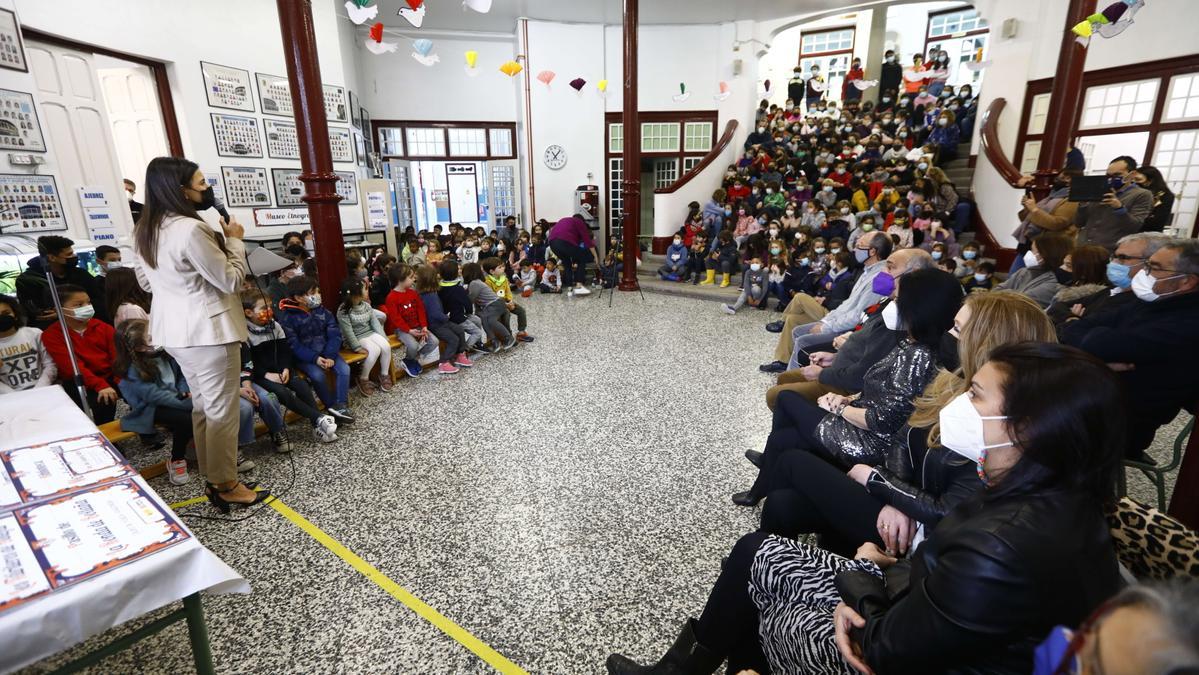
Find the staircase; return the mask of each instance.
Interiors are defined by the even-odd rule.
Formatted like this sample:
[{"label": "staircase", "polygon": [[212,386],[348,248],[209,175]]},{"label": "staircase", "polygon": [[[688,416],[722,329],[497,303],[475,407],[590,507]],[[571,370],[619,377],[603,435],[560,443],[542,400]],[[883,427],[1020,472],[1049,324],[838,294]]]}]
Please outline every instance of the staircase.
[{"label": "staircase", "polygon": [[960,197],[970,197],[970,187],[972,183],[974,168],[969,166],[970,142],[968,140],[958,145],[958,159],[952,161],[942,167],[947,176],[955,184]]}]

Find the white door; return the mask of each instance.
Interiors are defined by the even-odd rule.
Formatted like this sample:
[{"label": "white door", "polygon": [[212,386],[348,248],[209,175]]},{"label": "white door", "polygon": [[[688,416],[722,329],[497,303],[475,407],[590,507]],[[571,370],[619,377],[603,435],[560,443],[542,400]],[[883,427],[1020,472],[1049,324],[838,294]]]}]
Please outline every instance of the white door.
[{"label": "white door", "polygon": [[448,163],[445,165],[450,216],[450,221],[465,224],[475,224],[479,222],[479,208],[478,177],[476,171],[476,165],[472,163]]},{"label": "white door", "polygon": [[400,246],[399,238],[408,226],[416,227],[416,216],[414,208],[415,201],[411,173],[411,163],[406,160],[390,159],[384,166],[385,177],[390,181],[393,199],[393,208],[396,218],[395,238],[389,238],[387,242],[388,252],[398,257]]},{"label": "white door", "polygon": [[166,141],[156,87],[150,70],[147,66],[137,65],[129,67],[98,68],[97,73],[112,130],[120,168],[124,177],[135,182],[141,201],[145,169],[151,159],[170,154]]},{"label": "white door", "polygon": [[[92,61],[92,54],[30,41],[26,46],[27,59],[38,89],[44,127],[53,151],[53,168],[57,173],[65,211],[72,234],[78,238],[88,238],[84,215],[76,189],[83,186],[102,186],[108,193],[110,198],[122,204],[124,192],[120,167],[104,100]],[[112,213],[123,236],[132,230],[132,218],[127,208],[115,208]]]},{"label": "white door", "polygon": [[518,161],[514,160],[490,160],[484,165],[487,176],[487,209],[490,230],[509,216],[516,216],[517,226],[522,228],[526,227],[520,207],[520,169]]}]

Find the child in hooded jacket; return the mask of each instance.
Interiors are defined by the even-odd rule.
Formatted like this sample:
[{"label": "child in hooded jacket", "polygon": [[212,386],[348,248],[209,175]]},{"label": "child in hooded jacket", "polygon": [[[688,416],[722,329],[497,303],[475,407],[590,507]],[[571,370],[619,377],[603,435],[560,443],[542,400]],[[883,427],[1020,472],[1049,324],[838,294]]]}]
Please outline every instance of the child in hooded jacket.
[{"label": "child in hooded jacket", "polygon": [[754,307],[765,308],[768,294],[768,275],[762,263],[762,259],[756,256],[751,259],[748,267],[743,274],[741,293],[733,305],[722,304],[722,309],[728,314],[734,314],[747,303]]},{"label": "child in hooded jacket", "polygon": [[440,278],[438,272],[432,267],[427,265],[416,268],[416,289],[420,295],[428,322],[429,331],[444,344],[438,369],[439,373],[448,374],[458,373],[461,368],[471,368],[474,364],[466,355],[467,339],[464,329],[458,324],[451,321],[440,300]]},{"label": "child in hooded jacket", "polygon": [[516,340],[523,342],[531,342],[535,339],[527,333],[527,314],[524,308],[515,302],[509,281],[505,273],[503,262],[496,258],[485,259],[481,265],[487,275],[485,281],[491,289],[505,304],[508,311],[517,317],[518,331],[515,335]]},{"label": "child in hooded jacket", "polygon": [[443,309],[449,317],[450,321],[462,328],[466,337],[466,348],[470,350],[485,351],[482,346],[485,335],[481,318],[474,310],[473,304],[459,274],[460,270],[459,265],[455,261],[447,260],[437,266],[440,280],[438,293]]}]

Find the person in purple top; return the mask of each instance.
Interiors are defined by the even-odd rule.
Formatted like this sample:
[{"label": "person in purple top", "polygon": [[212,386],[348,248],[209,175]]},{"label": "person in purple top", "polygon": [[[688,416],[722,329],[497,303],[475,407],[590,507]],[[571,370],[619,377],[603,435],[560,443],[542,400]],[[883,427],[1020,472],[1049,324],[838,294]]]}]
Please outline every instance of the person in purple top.
[{"label": "person in purple top", "polygon": [[585,267],[589,260],[598,260],[596,246],[590,229],[580,213],[573,216],[561,219],[551,228],[548,234],[549,247],[561,262],[565,285],[572,288],[568,291],[568,295],[589,295],[590,291],[586,288]]}]

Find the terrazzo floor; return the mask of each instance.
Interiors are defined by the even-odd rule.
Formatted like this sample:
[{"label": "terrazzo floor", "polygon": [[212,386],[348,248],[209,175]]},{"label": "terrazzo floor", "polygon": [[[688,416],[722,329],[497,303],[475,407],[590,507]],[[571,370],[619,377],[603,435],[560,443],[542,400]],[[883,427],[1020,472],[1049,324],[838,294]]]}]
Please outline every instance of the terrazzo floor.
[{"label": "terrazzo floor", "polygon": [[[774,379],[756,371],[773,349],[775,337],[761,328],[775,314],[746,309],[732,318],[721,313],[717,302],[657,294],[616,293],[612,308],[604,298],[536,297],[524,300],[536,342],[480,359],[475,369],[451,376],[426,375],[400,382],[393,393],[352,400],[358,422],[333,445],[316,445],[305,423],[290,426],[294,453],[277,456],[263,444],[246,450],[259,466],[249,475],[273,488],[283,502],[408,591],[525,670],[534,673],[601,673],[606,655],[616,650],[649,659],[665,650],[683,619],[698,613],[723,557],[739,536],[756,528],[756,512],[732,506],[728,495],[749,485],[754,472],[741,453],[763,444],[770,420],[762,395]],[[265,508],[241,523],[186,519],[201,541],[252,583],[252,595],[205,597],[205,610],[218,673],[490,673],[487,664],[381,589],[272,509]],[[178,624],[86,672],[131,674],[194,672],[184,626]],[[169,503],[199,495],[198,483],[178,489],[159,477],[150,483]],[[95,639],[25,671],[45,673],[101,643]],[[1130,475],[1132,493],[1148,499],[1148,482]],[[184,514],[216,515],[206,504],[182,510]],[[129,450],[135,465],[157,460],[136,454],[136,445]]]}]

